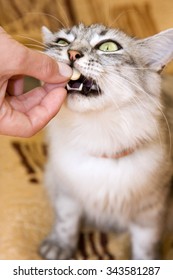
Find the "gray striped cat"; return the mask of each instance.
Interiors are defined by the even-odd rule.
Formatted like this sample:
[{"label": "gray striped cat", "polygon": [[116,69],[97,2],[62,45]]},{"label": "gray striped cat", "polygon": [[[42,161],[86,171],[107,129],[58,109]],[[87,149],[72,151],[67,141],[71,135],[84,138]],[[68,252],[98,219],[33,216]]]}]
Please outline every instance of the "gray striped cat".
[{"label": "gray striped cat", "polygon": [[47,129],[49,148],[49,155],[45,173],[46,184],[55,212],[55,220],[51,233],[41,245],[41,254],[47,259],[68,259],[72,257],[77,245],[79,228],[82,219],[91,222],[103,230],[115,230],[122,231],[126,230],[130,233],[132,246],[132,259],[154,259],[159,258],[160,243],[165,224],[172,172],[169,125],[166,117],[163,96],[161,92],[161,80],[160,73],[163,68],[173,57],[173,28],[145,39],[134,39],[120,31],[97,24],[86,27],[82,24],[68,29],[63,29],[55,33],[53,33],[43,26],[44,42],[46,46],[46,53],[58,61],[64,62],[73,68],[73,75],[67,86],[67,97],[58,115],[52,120]]}]

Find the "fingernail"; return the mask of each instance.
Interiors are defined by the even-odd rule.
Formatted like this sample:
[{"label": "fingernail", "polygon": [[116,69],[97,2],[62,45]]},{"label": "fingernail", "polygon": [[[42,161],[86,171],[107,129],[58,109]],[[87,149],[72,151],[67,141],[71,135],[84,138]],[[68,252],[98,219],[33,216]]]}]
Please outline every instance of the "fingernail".
[{"label": "fingernail", "polygon": [[72,75],[72,68],[67,65],[63,63],[58,63],[59,68],[59,72],[62,76],[67,77],[71,77]]}]

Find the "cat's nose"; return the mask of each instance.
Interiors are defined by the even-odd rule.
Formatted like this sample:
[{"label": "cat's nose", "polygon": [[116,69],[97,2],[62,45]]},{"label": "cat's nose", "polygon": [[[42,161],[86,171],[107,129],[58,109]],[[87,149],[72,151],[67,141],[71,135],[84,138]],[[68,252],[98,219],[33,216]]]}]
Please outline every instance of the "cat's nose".
[{"label": "cat's nose", "polygon": [[69,50],[68,53],[70,61],[75,61],[75,60],[80,58],[84,56],[83,55],[80,51],[74,50]]}]

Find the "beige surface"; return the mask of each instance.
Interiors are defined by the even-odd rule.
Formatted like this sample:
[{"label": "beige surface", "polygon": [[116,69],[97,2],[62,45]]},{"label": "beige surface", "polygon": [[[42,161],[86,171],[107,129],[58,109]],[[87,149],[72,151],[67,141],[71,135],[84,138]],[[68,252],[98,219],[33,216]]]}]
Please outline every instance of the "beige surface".
[{"label": "beige surface", "polygon": [[[36,176],[37,179],[40,183],[42,175],[41,171],[35,164],[35,174],[31,172],[30,175],[26,168],[22,163],[22,158],[18,155],[13,147],[13,144],[19,141],[15,138],[13,138],[0,136],[1,149],[0,154],[1,161],[0,162],[0,205],[1,209],[0,214],[0,259],[38,259],[40,258],[37,252],[40,241],[44,238],[51,223],[51,209],[49,206],[42,184],[31,183],[31,179]],[[23,149],[29,144],[31,148],[33,142],[36,147],[40,138],[38,134],[37,137],[30,140],[20,140],[21,145],[24,144]],[[29,156],[32,165],[33,158]]]}]

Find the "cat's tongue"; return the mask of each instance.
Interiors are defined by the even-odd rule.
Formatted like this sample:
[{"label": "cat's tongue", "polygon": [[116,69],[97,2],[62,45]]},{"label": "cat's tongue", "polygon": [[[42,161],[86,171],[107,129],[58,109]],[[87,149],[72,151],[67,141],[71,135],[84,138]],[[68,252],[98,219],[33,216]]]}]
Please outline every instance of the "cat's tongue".
[{"label": "cat's tongue", "polygon": [[79,81],[78,83],[77,81],[75,82],[71,80],[70,81],[68,84],[68,88],[69,90],[72,89],[70,90],[74,89],[78,90],[82,90],[83,86],[83,83]]}]

